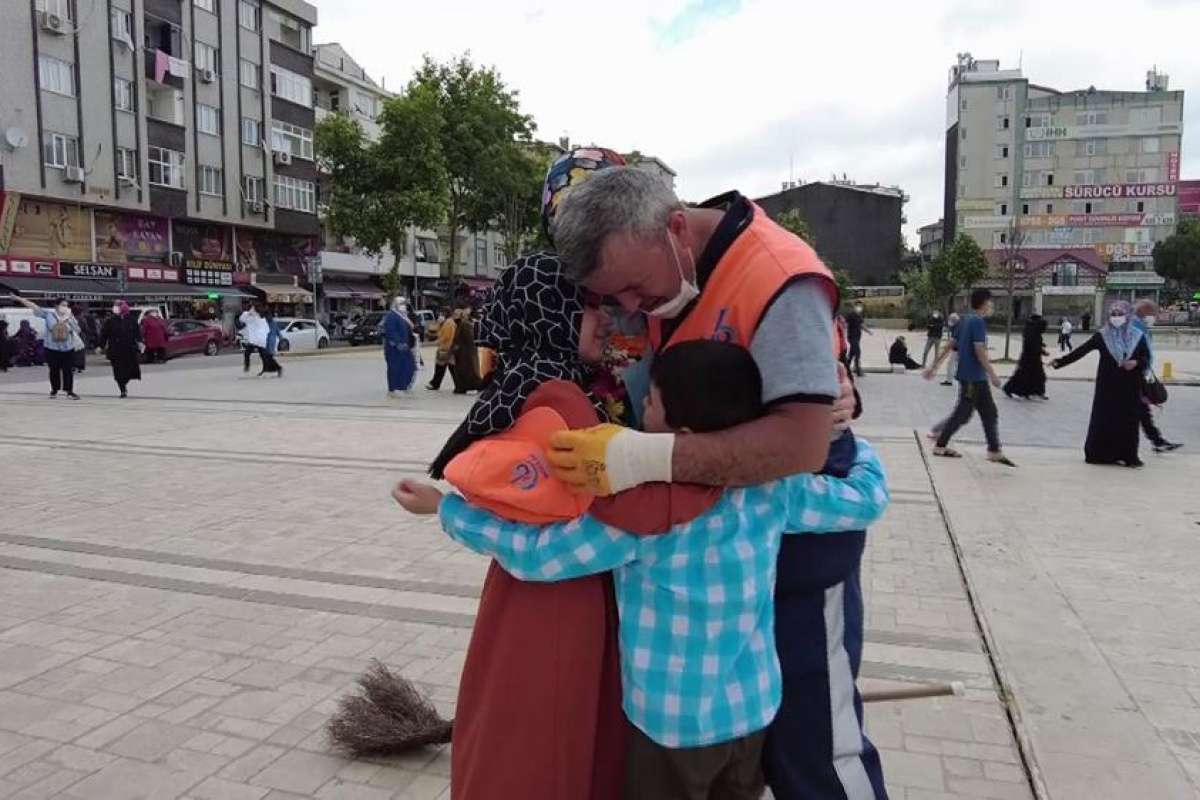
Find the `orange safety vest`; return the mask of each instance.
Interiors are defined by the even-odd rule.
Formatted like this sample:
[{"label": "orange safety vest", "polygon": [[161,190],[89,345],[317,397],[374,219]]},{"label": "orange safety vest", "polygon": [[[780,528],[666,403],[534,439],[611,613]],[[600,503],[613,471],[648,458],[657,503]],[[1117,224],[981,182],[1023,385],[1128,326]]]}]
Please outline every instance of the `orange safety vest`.
[{"label": "orange safety vest", "polygon": [[[829,295],[833,317],[839,305],[839,292],[832,274],[809,245],[771,220],[758,206],[752,203],[752,220],[719,260],[696,302],[664,344],[661,319],[649,319],[649,339],[655,351],[682,341],[709,339],[731,342],[748,348],[762,318],[770,304],[792,281],[805,276],[817,276]],[[835,325],[835,357],[841,352],[843,333]]]}]

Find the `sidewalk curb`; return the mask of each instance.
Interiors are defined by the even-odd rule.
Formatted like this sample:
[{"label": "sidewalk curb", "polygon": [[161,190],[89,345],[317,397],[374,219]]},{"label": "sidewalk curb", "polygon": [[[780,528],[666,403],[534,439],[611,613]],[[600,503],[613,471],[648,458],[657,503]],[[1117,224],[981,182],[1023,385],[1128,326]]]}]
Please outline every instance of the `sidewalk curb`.
[{"label": "sidewalk curb", "polygon": [[945,529],[949,540],[974,620],[982,638],[985,655],[991,667],[1001,702],[1004,708],[1030,788],[1036,800],[1050,800],[1050,794],[1034,751],[1031,738],[1025,727],[1020,709],[1010,687],[1014,684],[1008,669],[1000,659],[994,635],[982,611],[982,604],[974,589],[969,568],[936,482],[928,454],[920,432],[914,429],[913,434]]}]

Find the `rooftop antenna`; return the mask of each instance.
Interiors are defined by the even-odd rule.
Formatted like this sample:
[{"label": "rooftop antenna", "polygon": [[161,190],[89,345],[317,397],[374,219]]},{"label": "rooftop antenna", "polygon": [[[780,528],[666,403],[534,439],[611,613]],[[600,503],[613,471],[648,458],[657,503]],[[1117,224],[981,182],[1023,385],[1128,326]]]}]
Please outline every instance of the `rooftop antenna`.
[{"label": "rooftop antenna", "polygon": [[1019,51],[1018,66],[1018,70],[1021,70],[1023,66],[1023,48]]}]

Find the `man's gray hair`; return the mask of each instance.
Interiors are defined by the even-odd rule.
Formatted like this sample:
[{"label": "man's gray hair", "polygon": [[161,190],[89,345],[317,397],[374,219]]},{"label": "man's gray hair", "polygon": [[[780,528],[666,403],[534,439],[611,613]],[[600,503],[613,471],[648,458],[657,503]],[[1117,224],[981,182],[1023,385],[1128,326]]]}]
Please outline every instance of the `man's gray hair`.
[{"label": "man's gray hair", "polygon": [[614,234],[626,233],[647,241],[660,241],[665,237],[670,213],[684,208],[672,189],[661,179],[645,171],[632,167],[615,167],[599,171],[566,195],[556,213],[551,231],[556,251],[565,264],[568,277],[577,282],[583,281],[597,269],[603,244]]}]

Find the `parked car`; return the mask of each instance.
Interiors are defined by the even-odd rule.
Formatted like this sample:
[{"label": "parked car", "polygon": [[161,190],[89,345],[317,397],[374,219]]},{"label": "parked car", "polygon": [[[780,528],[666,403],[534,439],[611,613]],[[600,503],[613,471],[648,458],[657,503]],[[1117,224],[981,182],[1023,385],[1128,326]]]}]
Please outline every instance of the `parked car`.
[{"label": "parked car", "polygon": [[224,337],[224,333],[220,326],[197,320],[172,319],[167,324],[167,339],[166,350],[168,358],[191,353],[203,353],[208,356],[216,356],[220,351]]},{"label": "parked car", "polygon": [[365,344],[380,344],[382,340],[382,328],[385,312],[372,312],[363,316],[349,334],[348,339],[352,346],[357,346]]},{"label": "parked car", "polygon": [[331,338],[325,327],[313,319],[301,319],[277,317],[275,321],[280,331],[279,352],[286,352],[329,348]]},{"label": "parked car", "polygon": [[428,309],[424,309],[411,312],[412,321],[417,331],[421,332],[422,338],[426,341],[433,341],[437,339],[438,332],[440,325],[433,311]]}]

